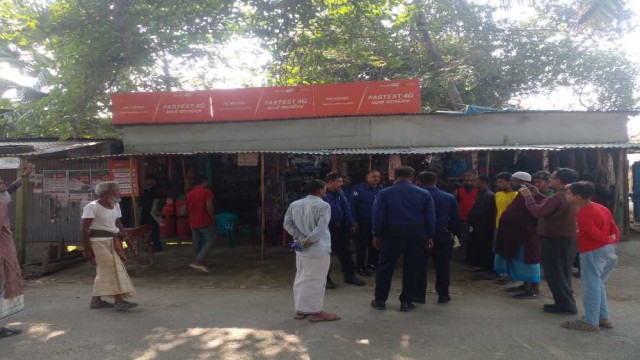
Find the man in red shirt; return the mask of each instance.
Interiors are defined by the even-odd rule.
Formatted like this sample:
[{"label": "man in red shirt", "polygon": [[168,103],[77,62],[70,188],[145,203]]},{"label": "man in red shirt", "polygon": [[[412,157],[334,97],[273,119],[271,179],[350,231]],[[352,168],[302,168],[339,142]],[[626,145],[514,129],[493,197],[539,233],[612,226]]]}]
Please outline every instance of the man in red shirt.
[{"label": "man in red shirt", "polygon": [[476,200],[478,193],[478,189],[474,187],[476,176],[476,172],[472,170],[469,170],[464,172],[462,180],[462,185],[456,188],[456,195],[459,205],[460,235],[461,246],[458,256],[462,256],[467,263],[471,262],[467,252],[468,252],[467,248],[470,238],[468,219],[468,215],[472,208]]},{"label": "man in red shirt", "polygon": [[196,256],[195,262],[189,265],[193,268],[207,273],[209,272],[206,260],[213,246],[216,236],[215,212],[213,205],[213,200],[214,196],[211,190],[208,189],[208,184],[205,178],[201,177],[197,177],[194,182],[194,188],[187,193],[186,200],[189,223],[192,230],[193,245]]},{"label": "man in red shirt", "polygon": [[578,231],[577,236],[582,272],[581,281],[585,316],[581,319],[563,322],[562,326],[571,329],[590,331],[597,331],[601,328],[613,328],[612,324],[609,318],[609,311],[605,284],[611,273],[617,264],[618,258],[615,253],[616,245],[619,241],[619,232],[611,213],[606,207],[590,201],[595,192],[595,187],[592,182],[580,181],[567,186],[566,197],[569,202],[578,206],[577,219]]}]

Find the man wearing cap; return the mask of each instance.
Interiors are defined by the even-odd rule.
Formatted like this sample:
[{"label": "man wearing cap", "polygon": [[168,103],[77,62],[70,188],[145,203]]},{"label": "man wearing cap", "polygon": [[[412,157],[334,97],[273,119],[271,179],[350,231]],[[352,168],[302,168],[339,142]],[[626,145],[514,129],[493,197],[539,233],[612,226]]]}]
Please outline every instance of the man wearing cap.
[{"label": "man wearing cap", "polygon": [[[518,194],[513,201],[506,209],[501,217],[497,233],[495,252],[496,252],[494,268],[495,272],[508,274],[513,281],[523,281],[523,285],[507,288],[507,292],[518,292],[512,298],[519,299],[528,299],[535,298],[539,295],[540,271],[540,243],[536,227],[537,223],[536,218],[530,213],[525,204],[525,198]],[[531,180],[531,175],[525,172],[517,172],[512,175],[510,183],[513,190],[517,190],[526,186]],[[536,198],[544,198],[541,194],[535,194]]]},{"label": "man wearing cap", "polygon": [[537,229],[540,235],[542,256],[542,260],[544,264],[545,277],[554,299],[554,304],[545,304],[543,310],[548,313],[559,314],[577,314],[577,309],[572,289],[571,276],[572,263],[577,253],[577,244],[576,240],[577,228],[576,219],[577,207],[569,203],[566,197],[566,186],[578,180],[580,175],[574,170],[566,168],[559,168],[550,177],[550,185],[556,193],[548,198],[538,196],[539,192],[533,187],[520,190],[522,196],[525,200],[526,206],[532,215],[538,219]]}]

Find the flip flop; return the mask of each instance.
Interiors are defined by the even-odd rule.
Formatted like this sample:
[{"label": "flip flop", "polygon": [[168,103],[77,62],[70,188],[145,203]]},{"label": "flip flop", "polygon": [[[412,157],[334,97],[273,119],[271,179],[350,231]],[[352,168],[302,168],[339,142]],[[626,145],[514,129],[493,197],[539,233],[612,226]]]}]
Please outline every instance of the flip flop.
[{"label": "flip flop", "polygon": [[583,320],[578,319],[571,321],[567,321],[561,324],[561,326],[570,329],[585,331],[590,332],[599,332],[600,330],[598,326],[596,325],[591,325],[589,324],[584,322]]},{"label": "flip flop", "polygon": [[22,333],[22,330],[18,329],[15,329],[3,327],[1,328],[0,329],[0,338],[3,338],[8,337]]},{"label": "flip flop", "polygon": [[321,313],[315,314],[310,317],[310,322],[321,322],[336,321],[341,319],[342,318],[337,315],[333,314],[322,311]]},{"label": "flip flop", "polygon": [[90,304],[90,309],[95,309],[110,308],[114,308],[115,306],[115,305],[106,301],[102,300],[100,303],[96,304]]}]

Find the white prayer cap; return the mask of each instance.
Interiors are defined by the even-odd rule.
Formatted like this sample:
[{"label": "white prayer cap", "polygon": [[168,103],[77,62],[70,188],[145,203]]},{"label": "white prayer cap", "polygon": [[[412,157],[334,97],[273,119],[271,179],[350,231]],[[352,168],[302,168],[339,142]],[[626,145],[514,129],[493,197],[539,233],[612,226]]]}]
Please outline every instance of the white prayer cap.
[{"label": "white prayer cap", "polygon": [[518,171],[519,172],[515,172],[512,176],[512,178],[518,179],[524,181],[529,182],[533,179],[532,178],[530,174],[526,172]]}]

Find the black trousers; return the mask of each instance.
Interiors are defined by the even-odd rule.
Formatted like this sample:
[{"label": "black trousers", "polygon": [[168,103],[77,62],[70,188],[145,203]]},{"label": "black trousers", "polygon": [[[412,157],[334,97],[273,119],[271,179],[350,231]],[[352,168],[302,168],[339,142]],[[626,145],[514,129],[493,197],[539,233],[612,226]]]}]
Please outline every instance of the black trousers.
[{"label": "black trousers", "polygon": [[434,237],[434,245],[433,249],[423,251],[421,255],[421,260],[417,266],[418,272],[416,280],[416,290],[415,297],[421,300],[426,299],[428,258],[432,257],[436,274],[436,282],[435,286],[438,296],[444,296],[449,295],[450,277],[450,263],[452,256],[454,242],[452,234],[446,231],[439,231]]},{"label": "black trousers", "polygon": [[470,235],[470,239],[467,256],[468,263],[472,265],[481,267],[487,271],[492,272],[494,268],[493,237],[494,230],[486,231],[478,231],[474,230]]},{"label": "black trousers", "polygon": [[343,274],[344,274],[345,278],[354,277],[355,273],[355,268],[352,256],[349,247],[349,229],[345,229],[344,227],[330,227],[332,252],[337,256],[340,262]]},{"label": "black trousers", "polygon": [[358,269],[362,269],[366,267],[366,265],[377,265],[379,256],[379,251],[373,247],[372,240],[372,225],[369,223],[360,222],[358,233],[356,237],[356,266]]},{"label": "black trousers", "polygon": [[411,302],[411,298],[414,297],[418,271],[427,240],[427,233],[424,225],[410,225],[408,226],[389,226],[383,230],[382,237],[382,244],[380,250],[380,257],[376,274],[375,300],[379,302],[386,302],[389,295],[393,275],[398,259],[402,254],[404,264],[403,269],[402,292],[400,295],[400,302]]},{"label": "black trousers", "polygon": [[541,258],[545,278],[553,296],[556,305],[566,310],[576,311],[576,304],[572,290],[572,282],[571,275],[572,265],[577,252],[577,243],[575,237],[561,238],[553,238],[541,236]]},{"label": "black trousers", "polygon": [[141,219],[140,224],[143,225],[147,225],[147,224],[151,226],[151,238],[153,246],[153,249],[156,250],[162,249],[162,245],[160,241],[159,228],[159,224],[149,215],[148,217],[144,216]]}]

